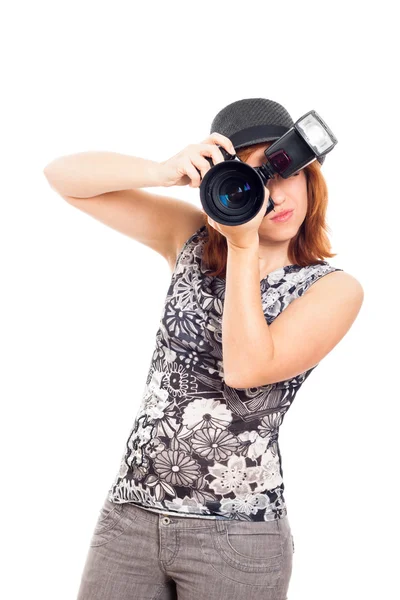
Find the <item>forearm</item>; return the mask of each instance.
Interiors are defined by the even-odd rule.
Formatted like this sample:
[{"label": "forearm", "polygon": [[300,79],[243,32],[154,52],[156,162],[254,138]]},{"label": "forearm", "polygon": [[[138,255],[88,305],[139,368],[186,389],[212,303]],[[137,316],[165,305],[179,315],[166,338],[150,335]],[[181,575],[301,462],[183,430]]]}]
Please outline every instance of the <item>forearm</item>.
[{"label": "forearm", "polygon": [[248,248],[242,249],[228,244],[225,296],[222,323],[222,334],[223,362],[225,381],[230,387],[244,388],[251,387],[250,374],[258,371],[262,372],[262,366],[273,357],[273,341],[263,312],[260,287],[259,250],[258,234],[254,242]]},{"label": "forearm", "polygon": [[113,152],[101,151],[90,151],[60,157],[52,161],[44,168],[44,172],[51,186],[57,190],[60,194],[80,198],[86,198],[113,191],[146,187],[153,187],[161,185],[160,176],[160,163],[147,159]]}]

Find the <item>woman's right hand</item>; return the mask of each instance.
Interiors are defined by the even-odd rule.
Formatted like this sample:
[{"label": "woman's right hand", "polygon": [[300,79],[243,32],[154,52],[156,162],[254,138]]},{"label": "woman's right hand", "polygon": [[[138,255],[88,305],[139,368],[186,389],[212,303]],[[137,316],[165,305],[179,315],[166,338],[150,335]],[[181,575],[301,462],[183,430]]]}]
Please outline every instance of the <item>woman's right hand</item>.
[{"label": "woman's right hand", "polygon": [[188,185],[193,188],[199,187],[201,182],[208,170],[212,168],[205,156],[211,157],[212,161],[214,165],[225,160],[223,155],[218,146],[222,147],[231,155],[235,156],[235,149],[231,141],[224,135],[214,132],[200,144],[190,144],[177,154],[166,161],[160,162],[161,170],[160,176],[161,186],[167,187]]}]

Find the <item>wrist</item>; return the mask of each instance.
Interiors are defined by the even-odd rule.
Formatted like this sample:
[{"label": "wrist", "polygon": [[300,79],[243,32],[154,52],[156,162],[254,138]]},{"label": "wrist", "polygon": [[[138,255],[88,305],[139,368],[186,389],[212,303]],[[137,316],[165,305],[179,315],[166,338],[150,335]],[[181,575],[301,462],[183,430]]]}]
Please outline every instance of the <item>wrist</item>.
[{"label": "wrist", "polygon": [[232,251],[241,250],[247,250],[259,247],[259,237],[258,232],[254,233],[245,238],[244,237],[239,240],[235,241],[231,240],[227,240],[228,250],[234,250]]},{"label": "wrist", "polygon": [[168,186],[165,180],[165,175],[164,166],[162,162],[152,161],[152,163],[150,167],[151,177],[151,178],[154,182],[154,186],[164,187]]}]

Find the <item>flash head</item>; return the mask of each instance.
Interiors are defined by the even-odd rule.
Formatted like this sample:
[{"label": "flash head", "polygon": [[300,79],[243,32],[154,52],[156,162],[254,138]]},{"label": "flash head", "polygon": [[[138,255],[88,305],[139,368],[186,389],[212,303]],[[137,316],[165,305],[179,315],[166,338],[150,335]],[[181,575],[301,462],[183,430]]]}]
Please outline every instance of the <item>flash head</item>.
[{"label": "flash head", "polygon": [[320,157],[325,154],[331,151],[336,144],[337,140],[333,133],[316,111],[311,110],[300,118],[294,125],[295,128],[309,145],[313,151],[316,157]]}]

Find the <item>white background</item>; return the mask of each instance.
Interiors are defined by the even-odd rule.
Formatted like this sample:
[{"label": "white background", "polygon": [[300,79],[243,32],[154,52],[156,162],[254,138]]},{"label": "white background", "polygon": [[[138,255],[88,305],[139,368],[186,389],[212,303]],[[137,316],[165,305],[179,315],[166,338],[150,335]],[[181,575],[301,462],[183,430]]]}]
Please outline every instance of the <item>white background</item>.
[{"label": "white background", "polygon": [[[61,155],[90,150],[109,150],[161,161],[208,136],[212,119],[222,107],[240,98],[265,97],[283,103],[294,119],[315,108],[340,140],[322,168],[329,187],[328,225],[335,258],[330,262],[355,276],[364,287],[365,301],[353,328],[312,374],[298,394],[280,432],[286,500],[296,547],[288,600],[317,600],[394,598],[398,592],[399,526],[398,451],[398,296],[399,286],[398,95],[395,90],[399,44],[393,2],[270,3],[266,2],[150,2],[69,2],[10,2],[1,15],[2,96],[1,125],[1,391],[1,533],[3,549],[1,595],[8,600],[27,597],[45,600],[73,600],[76,596],[92,532],[104,498],[118,470],[120,457],[140,402],[171,273],[161,255],[74,209],[51,189],[42,171],[46,164]],[[188,186],[154,190],[200,205],[199,191]]]}]

